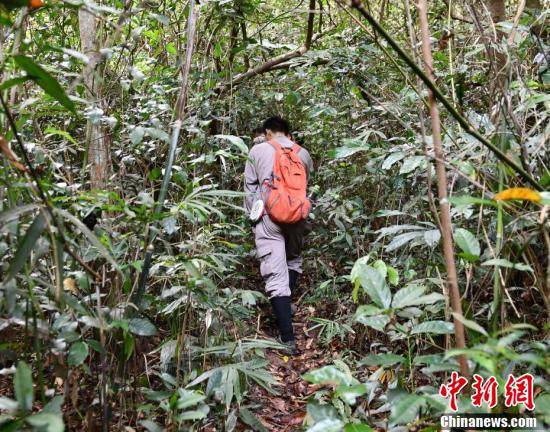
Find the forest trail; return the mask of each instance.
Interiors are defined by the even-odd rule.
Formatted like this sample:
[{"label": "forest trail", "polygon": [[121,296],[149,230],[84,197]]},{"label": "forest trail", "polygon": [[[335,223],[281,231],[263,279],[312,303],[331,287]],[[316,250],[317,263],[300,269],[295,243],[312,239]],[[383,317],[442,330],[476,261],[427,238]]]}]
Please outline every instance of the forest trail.
[{"label": "forest trail", "polygon": [[[249,398],[257,407],[254,412],[265,428],[270,431],[288,431],[299,430],[307,413],[307,398],[317,391],[320,386],[312,385],[303,380],[301,375],[309,370],[323,366],[334,357],[335,345],[323,346],[319,343],[316,330],[311,330],[312,324],[310,320],[316,310],[313,306],[299,304],[294,319],[294,326],[297,343],[300,353],[296,356],[287,356],[278,351],[272,350],[266,350],[266,358],[270,363],[268,367],[269,372],[278,380],[277,395],[271,394],[259,386],[255,386],[252,390]],[[273,333],[274,326],[269,318],[262,313],[260,329],[257,337],[264,338],[269,338]]]}]

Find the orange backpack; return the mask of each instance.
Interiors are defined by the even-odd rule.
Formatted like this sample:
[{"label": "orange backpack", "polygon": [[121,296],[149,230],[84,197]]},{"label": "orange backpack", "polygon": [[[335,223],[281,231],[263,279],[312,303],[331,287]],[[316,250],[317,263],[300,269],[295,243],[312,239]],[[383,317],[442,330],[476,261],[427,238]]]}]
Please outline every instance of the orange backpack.
[{"label": "orange backpack", "polygon": [[307,183],[307,175],[305,167],[297,153],[302,149],[299,145],[294,144],[292,148],[283,148],[276,140],[272,140],[268,143],[273,146],[275,150],[273,171],[271,180],[266,182],[267,184],[268,195],[265,204],[265,208],[268,214],[273,221],[280,224],[291,224],[296,223],[307,218],[312,205],[306,195]]}]

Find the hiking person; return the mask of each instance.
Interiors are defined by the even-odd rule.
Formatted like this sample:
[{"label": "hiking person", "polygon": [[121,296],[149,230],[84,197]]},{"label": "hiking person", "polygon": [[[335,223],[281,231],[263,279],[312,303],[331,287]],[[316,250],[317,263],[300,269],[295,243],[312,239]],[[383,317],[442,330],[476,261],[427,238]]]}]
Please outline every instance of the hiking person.
[{"label": "hiking person", "polygon": [[257,253],[260,263],[260,271],[265,283],[265,289],[270,299],[280,336],[280,341],[287,346],[291,354],[297,353],[292,321],[291,296],[296,289],[302,269],[301,253],[304,242],[304,236],[310,231],[310,224],[307,220],[310,208],[310,204],[307,195],[307,183],[313,168],[313,162],[307,150],[299,146],[290,139],[290,130],[288,122],[279,117],[270,117],[263,124],[264,140],[260,130],[255,139],[255,144],[250,151],[245,168],[245,206],[255,224],[253,228]]}]

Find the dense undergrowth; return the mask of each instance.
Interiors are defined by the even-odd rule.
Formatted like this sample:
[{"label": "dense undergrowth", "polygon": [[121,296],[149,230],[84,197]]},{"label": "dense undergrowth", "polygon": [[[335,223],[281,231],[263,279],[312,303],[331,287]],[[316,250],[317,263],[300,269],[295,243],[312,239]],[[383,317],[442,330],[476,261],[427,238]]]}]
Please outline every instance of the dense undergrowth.
[{"label": "dense undergrowth", "polygon": [[[83,53],[77,3],[69,1],[52,2],[37,10],[2,1],[2,92],[0,192],[0,430],[301,430],[319,431],[434,430],[449,404],[437,392],[458,367],[456,357],[466,353],[471,373],[497,378],[502,399],[507,375],[530,373],[535,377],[535,413],[549,423],[548,315],[550,311],[548,193],[525,190],[496,194],[525,184],[442,110],[443,139],[463,315],[451,314],[440,236],[435,173],[425,89],[380,36],[361,26],[335,1],[311,1],[316,13],[309,15],[307,2],[211,1],[201,4],[183,126],[164,206],[155,214],[165,168],[184,61],[189,3],[137,1],[84,3],[97,19],[92,51]],[[515,22],[512,4],[501,21],[494,24],[486,4],[493,2],[432,2],[429,15],[437,85],[471,125],[523,167],[546,191],[550,182],[548,167],[548,13],[543,2],[529,2]],[[253,127],[274,112],[291,120],[294,137],[310,150],[314,160],[315,228],[308,241],[298,304],[302,357],[281,360],[272,336],[248,220],[242,209],[242,172]],[[373,13],[407,51],[419,56],[417,12],[405,2],[369,2]],[[250,77],[241,74],[279,55],[296,51],[308,37],[313,32],[308,49]],[[139,288],[145,250],[153,237],[153,260],[143,296]],[[454,349],[454,319],[466,327],[467,349]],[[98,147],[107,149],[108,160],[100,160],[103,178],[94,177]],[[459,412],[489,410],[471,406],[468,394],[459,399]],[[276,401],[268,420],[258,394]],[[300,373],[299,391],[285,382],[292,369]],[[501,403],[493,412],[525,412],[521,406],[507,408]],[[282,376],[272,369],[281,362]]]}]

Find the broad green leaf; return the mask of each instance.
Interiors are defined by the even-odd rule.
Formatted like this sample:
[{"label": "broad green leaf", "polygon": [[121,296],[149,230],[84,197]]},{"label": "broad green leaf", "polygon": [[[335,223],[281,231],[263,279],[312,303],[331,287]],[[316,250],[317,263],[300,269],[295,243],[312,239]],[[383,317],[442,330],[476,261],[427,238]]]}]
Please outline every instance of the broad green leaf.
[{"label": "broad green leaf", "polygon": [[10,413],[14,413],[18,411],[19,407],[19,403],[17,401],[7,397],[1,396],[0,397],[0,411],[5,411]]},{"label": "broad green leaf", "polygon": [[350,376],[344,372],[338,369],[334,366],[324,366],[324,367],[311,371],[303,375],[303,379],[314,384],[328,385],[327,384],[338,386],[341,385],[349,385],[354,384],[355,380]]},{"label": "broad green leaf", "polygon": [[19,404],[20,409],[24,412],[31,412],[34,399],[34,394],[31,369],[29,367],[25,362],[19,361],[16,369],[14,381],[14,388],[15,396]]},{"label": "broad green leaf", "polygon": [[344,432],[374,432],[374,431],[369,425],[362,423],[347,423],[344,428]]},{"label": "broad green leaf", "polygon": [[470,232],[464,229],[460,228],[455,230],[454,237],[456,244],[460,247],[464,254],[464,258],[470,261],[475,261],[479,259],[480,251],[480,245],[476,237]]},{"label": "broad green leaf", "polygon": [[344,385],[340,386],[336,388],[335,392],[335,396],[336,396],[343,400],[346,404],[350,405],[354,405],[356,402],[356,398],[361,396],[367,393],[369,388],[364,384],[350,385],[352,386]]},{"label": "broad green leaf", "polygon": [[438,228],[433,230],[425,230],[423,236],[424,240],[429,247],[435,247],[438,243],[441,237],[441,234]]},{"label": "broad green leaf", "polygon": [[326,419],[334,419],[338,417],[337,410],[330,404],[321,404],[314,400],[309,402],[307,406],[307,416],[308,424],[315,423],[319,422]]},{"label": "broad green leaf", "polygon": [[165,429],[153,421],[149,420],[142,420],[138,423],[142,426],[149,432],[164,432]]},{"label": "broad green leaf", "polygon": [[34,426],[38,430],[46,432],[64,432],[64,423],[62,418],[60,414],[44,413],[39,413],[29,416],[25,420],[29,425]]},{"label": "broad green leaf", "polygon": [[44,407],[41,412],[44,413],[61,414],[61,408],[64,401],[63,396],[57,395],[59,396],[54,396]]},{"label": "broad green leaf", "polygon": [[391,353],[384,353],[382,354],[371,354],[364,356],[360,363],[370,366],[390,366],[396,364],[403,363],[406,359],[402,356]]},{"label": "broad green leaf", "polygon": [[425,230],[420,230],[418,231],[408,232],[395,236],[389,244],[385,248],[385,252],[390,252],[395,250],[418,238],[423,238]]},{"label": "broad green leaf", "polygon": [[133,145],[137,145],[141,143],[145,134],[145,130],[142,126],[138,126],[133,128],[129,135],[131,141]]},{"label": "broad green leaf", "polygon": [[425,405],[425,401],[423,397],[414,394],[410,394],[400,398],[400,399],[393,403],[392,402],[391,415],[389,420],[392,425],[409,423],[415,420],[418,415],[420,409]]},{"label": "broad green leaf", "polygon": [[393,166],[394,164],[402,159],[406,156],[406,153],[402,152],[394,152],[396,153],[391,153],[384,161],[381,167],[383,170],[387,170]]},{"label": "broad green leaf", "polygon": [[464,324],[467,327],[473,330],[486,336],[488,336],[487,332],[482,326],[478,324],[474,321],[466,319],[463,315],[453,312],[452,313],[453,317]]},{"label": "broad green leaf", "polygon": [[385,327],[390,321],[390,317],[387,315],[382,313],[382,310],[372,305],[361,305],[357,310],[355,315],[354,320],[362,324],[373,328],[379,331],[384,331]]},{"label": "broad green leaf", "polygon": [[385,263],[381,260],[378,260],[373,263],[372,262],[372,267],[379,271],[382,275],[385,279],[387,275],[387,267]]},{"label": "broad green leaf", "polygon": [[411,330],[411,334],[429,333],[436,334],[450,334],[454,333],[454,327],[453,323],[442,321],[436,320],[434,321],[426,321],[421,323],[416,326]]},{"label": "broad green leaf", "polygon": [[88,346],[85,342],[77,341],[71,347],[69,351],[67,361],[69,366],[78,366],[84,362],[88,355]]},{"label": "broad green leaf", "polygon": [[424,292],[427,288],[425,286],[416,284],[410,284],[396,292],[393,298],[392,303],[392,308],[401,308],[412,305]]},{"label": "broad green leaf", "polygon": [[263,425],[260,421],[249,409],[241,407],[239,410],[239,416],[242,421],[249,426],[255,431],[262,432],[269,432]]},{"label": "broad green leaf", "polygon": [[157,329],[148,319],[144,318],[134,318],[129,321],[129,330],[133,333],[140,336],[153,336],[157,334]]},{"label": "broad green leaf", "polygon": [[325,419],[313,425],[313,426],[307,429],[307,432],[340,432],[345,424],[341,420],[337,419]]},{"label": "broad green leaf", "polygon": [[495,266],[509,268],[518,270],[523,271],[528,271],[533,272],[533,270],[529,265],[518,263],[513,263],[505,259],[492,259],[487,261],[486,261],[481,264],[483,266]]},{"label": "broad green leaf", "polygon": [[185,409],[198,404],[206,399],[206,396],[198,392],[182,389],[178,389],[179,398],[176,405],[176,408],[181,409]]},{"label": "broad green leaf", "polygon": [[550,417],[550,394],[548,393],[543,393],[535,399],[535,413],[543,416],[548,420]]},{"label": "broad green leaf", "polygon": [[23,267],[35,245],[37,241],[46,227],[46,219],[43,213],[41,211],[36,217],[31,225],[26,232],[24,238],[18,246],[13,259],[11,262],[4,280],[4,284],[17,275]]},{"label": "broad green leaf", "polygon": [[411,172],[417,168],[422,166],[424,165],[426,161],[425,156],[413,156],[404,160],[404,161],[400,169],[399,174],[407,174]]},{"label": "broad green leaf", "polygon": [[188,421],[199,420],[205,418],[207,414],[207,412],[198,410],[193,410],[189,411],[186,411],[176,416],[179,421]]},{"label": "broad green leaf", "polygon": [[385,281],[384,275],[376,269],[368,265],[366,265],[359,268],[358,280],[359,280],[363,289],[376,305],[386,310],[391,304],[391,292]]},{"label": "broad green leaf", "polygon": [[219,134],[214,136],[216,138],[223,139],[228,141],[233,145],[239,149],[242,154],[247,154],[248,152],[248,148],[244,142],[239,136],[227,135]]},{"label": "broad green leaf", "polygon": [[31,58],[23,55],[15,55],[13,57],[16,64],[26,72],[30,78],[37,84],[49,95],[60,102],[64,107],[73,112],[75,111],[74,105],[58,82],[40,66],[34,62]]}]

